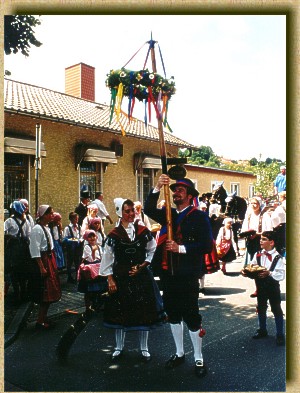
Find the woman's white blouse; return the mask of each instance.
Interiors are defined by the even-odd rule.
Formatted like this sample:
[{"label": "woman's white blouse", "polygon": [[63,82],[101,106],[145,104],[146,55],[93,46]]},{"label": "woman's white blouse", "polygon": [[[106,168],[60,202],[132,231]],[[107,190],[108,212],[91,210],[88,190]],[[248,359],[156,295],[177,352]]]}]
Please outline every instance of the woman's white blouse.
[{"label": "woman's white blouse", "polygon": [[[41,256],[41,251],[47,251],[48,249],[47,239],[43,230],[39,224],[37,224],[32,228],[30,236],[30,253],[32,258],[37,258]],[[44,227],[46,231],[47,232],[51,250],[53,250],[54,247],[52,237],[50,231],[48,227]]]},{"label": "woman's white blouse", "polygon": [[[100,270],[100,275],[106,276],[114,274],[113,273],[114,253],[114,249],[106,243],[104,247],[104,251],[101,263]],[[153,238],[147,243],[146,248],[146,256],[145,261],[151,263],[154,253],[156,249],[156,242],[154,238]],[[126,231],[131,241],[132,240],[133,240],[135,236],[135,231],[133,223],[130,223],[127,229],[125,228]]]}]

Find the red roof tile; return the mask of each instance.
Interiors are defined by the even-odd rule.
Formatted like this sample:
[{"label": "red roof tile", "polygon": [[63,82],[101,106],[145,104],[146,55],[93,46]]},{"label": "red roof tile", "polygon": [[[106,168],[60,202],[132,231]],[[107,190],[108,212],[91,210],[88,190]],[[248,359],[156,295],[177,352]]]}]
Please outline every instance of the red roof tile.
[{"label": "red roof tile", "polygon": [[[115,133],[121,133],[121,128],[114,115],[113,120],[109,126],[110,112],[110,106],[93,102],[48,89],[4,78],[4,108],[5,112],[17,112],[23,114],[35,116],[54,121],[66,122],[81,127],[91,127],[108,131]],[[127,136],[129,136],[157,141],[159,138],[158,128],[151,125],[146,126],[143,121],[136,119],[129,123],[126,115],[120,114],[120,121],[125,131]],[[164,131],[165,139],[165,143],[167,143],[181,147],[195,147],[195,146],[177,137],[168,131]]]}]

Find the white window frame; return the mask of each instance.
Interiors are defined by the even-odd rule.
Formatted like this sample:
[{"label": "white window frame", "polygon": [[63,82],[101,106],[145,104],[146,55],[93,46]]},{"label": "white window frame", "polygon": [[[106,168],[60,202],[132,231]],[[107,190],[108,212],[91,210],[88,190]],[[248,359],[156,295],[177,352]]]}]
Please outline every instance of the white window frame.
[{"label": "white window frame", "polygon": [[253,184],[249,184],[248,189],[248,194],[249,198],[252,198],[254,196],[255,192],[255,186]]},{"label": "white window frame", "polygon": [[231,194],[235,192],[236,190],[236,195],[240,195],[240,183],[238,182],[231,182],[230,185],[230,192]]}]

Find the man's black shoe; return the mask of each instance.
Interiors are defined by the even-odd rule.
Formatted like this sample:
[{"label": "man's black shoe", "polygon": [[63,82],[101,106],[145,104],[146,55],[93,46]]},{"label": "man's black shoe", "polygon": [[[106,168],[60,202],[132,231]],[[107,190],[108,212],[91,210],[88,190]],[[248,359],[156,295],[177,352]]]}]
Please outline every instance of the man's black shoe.
[{"label": "man's black shoe", "polygon": [[251,338],[255,339],[259,339],[264,338],[268,336],[268,332],[265,330],[258,329],[254,336]]},{"label": "man's black shoe", "polygon": [[276,345],[279,346],[284,346],[285,344],[285,337],[282,335],[277,335],[276,340]]},{"label": "man's black shoe", "polygon": [[111,362],[113,363],[117,363],[119,361],[123,354],[123,351],[121,350],[115,350],[111,357]]},{"label": "man's black shoe", "polygon": [[178,366],[183,363],[184,363],[185,359],[185,355],[178,357],[179,356],[175,354],[174,356],[173,354],[165,364],[165,368],[168,369],[172,369]]},{"label": "man's black shoe", "polygon": [[195,364],[195,372],[196,376],[200,378],[204,377],[207,373],[207,369],[203,362],[204,361],[198,360]]}]

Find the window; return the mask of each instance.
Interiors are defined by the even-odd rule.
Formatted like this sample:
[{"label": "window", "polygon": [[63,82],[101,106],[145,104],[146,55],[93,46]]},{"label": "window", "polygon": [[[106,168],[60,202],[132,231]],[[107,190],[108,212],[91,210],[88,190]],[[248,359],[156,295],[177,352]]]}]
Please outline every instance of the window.
[{"label": "window", "polygon": [[91,195],[91,199],[95,199],[95,192],[98,191],[102,191],[102,186],[103,172],[104,170],[103,165],[106,165],[105,164],[97,162],[92,162],[82,161],[80,164],[80,190],[85,185],[88,189]]},{"label": "window", "polygon": [[254,185],[251,185],[250,183],[249,188],[249,198],[252,198],[254,196],[255,192],[255,190]]},{"label": "window", "polygon": [[28,187],[29,181],[28,176],[29,156],[27,155],[9,153],[5,153],[4,160],[4,209],[9,209],[10,204],[15,200],[21,198],[28,199],[28,194],[29,192]]},{"label": "window", "polygon": [[239,183],[231,183],[230,186],[230,193],[236,193],[236,195],[239,195],[240,191],[240,187]]},{"label": "window", "polygon": [[139,201],[141,201],[142,205],[143,205],[152,187],[154,187],[155,169],[147,168],[143,168],[141,167],[137,172],[137,197]]}]

